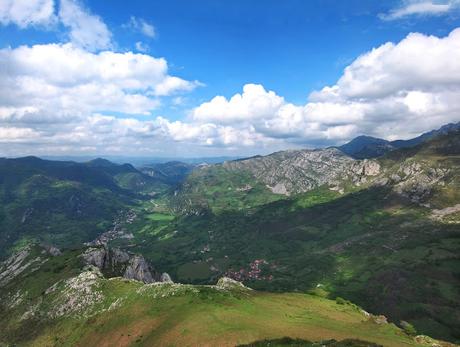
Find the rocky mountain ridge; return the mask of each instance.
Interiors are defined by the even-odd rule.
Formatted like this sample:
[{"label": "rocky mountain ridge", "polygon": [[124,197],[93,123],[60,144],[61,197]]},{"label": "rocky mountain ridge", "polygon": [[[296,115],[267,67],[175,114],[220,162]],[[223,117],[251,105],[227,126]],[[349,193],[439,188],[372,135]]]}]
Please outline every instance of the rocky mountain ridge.
[{"label": "rocky mountain ridge", "polygon": [[342,152],[334,148],[328,148],[317,150],[293,150],[277,152],[270,155],[229,162],[225,162],[222,166],[232,171],[239,170],[245,170],[250,172],[255,178],[264,182],[271,191],[276,194],[290,195],[305,192],[313,189],[322,185],[337,185],[338,181],[349,180],[357,184],[366,180],[366,177],[374,177],[380,173],[380,165],[377,161],[371,160],[365,160],[361,161],[355,160]]},{"label": "rocky mountain ridge", "polygon": [[406,140],[399,140],[389,141],[387,140],[364,135],[356,137],[349,142],[336,148],[356,159],[375,158],[380,157],[389,152],[399,149],[412,147],[427,141],[437,136],[445,135],[460,130],[460,122],[456,123],[450,123],[443,126],[438,129],[426,132],[414,138]]},{"label": "rocky mountain ridge", "polygon": [[214,206],[218,206],[218,210],[235,208],[228,205],[227,201],[232,202],[239,201],[237,209],[256,207],[270,202],[291,197],[324,186],[341,194],[353,187],[359,187],[373,182],[382,172],[381,162],[374,160],[357,160],[352,158],[335,148],[312,150],[291,150],[278,152],[265,156],[259,156],[196,168],[179,187],[170,199],[172,208],[179,213],[188,215],[205,213],[209,209],[214,210]]},{"label": "rocky mountain ridge", "polygon": [[[252,198],[257,201],[252,206],[290,197],[322,187],[342,194],[373,186],[387,186],[397,193],[418,204],[429,206],[427,201],[435,190],[452,187],[456,184],[455,174],[458,170],[458,163],[451,158],[460,152],[459,132],[451,132],[447,135],[438,137],[413,147],[392,152],[382,158],[357,160],[334,148],[311,150],[291,150],[278,152],[265,156],[259,156],[196,168],[175,193],[171,200],[177,211],[186,214],[198,214],[217,205],[224,209],[228,201]],[[440,154],[444,160],[438,160]],[[442,208],[448,206],[436,206]]]}]

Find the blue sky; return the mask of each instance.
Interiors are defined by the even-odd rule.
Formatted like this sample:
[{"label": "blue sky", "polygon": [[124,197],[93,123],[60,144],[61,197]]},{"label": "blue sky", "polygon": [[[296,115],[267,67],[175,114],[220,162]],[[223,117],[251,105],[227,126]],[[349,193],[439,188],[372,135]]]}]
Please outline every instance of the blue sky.
[{"label": "blue sky", "polygon": [[[56,88],[56,80],[35,58],[23,63],[19,54],[14,54],[19,46],[41,45],[40,55],[54,44],[72,61],[83,52],[88,53],[88,64],[106,51],[126,57],[129,52],[158,59],[163,56],[168,67],[150,80],[134,81],[143,70],[136,61],[130,87],[122,80],[101,82],[95,90],[115,90],[113,97],[118,102],[98,105],[96,100],[111,92],[87,96],[88,80],[75,83],[75,77],[62,83],[86,92],[73,109],[69,106],[73,93],[58,102],[26,89],[22,95],[31,95],[29,104],[20,105],[14,100],[0,100],[0,106],[5,108],[0,134],[6,134],[0,148],[5,155],[28,153],[33,149],[45,154],[134,153],[129,143],[138,143],[140,152],[147,155],[251,154],[292,147],[310,147],[341,143],[362,133],[388,138],[409,137],[456,119],[453,90],[457,91],[457,80],[449,82],[449,94],[429,91],[423,86],[428,82],[413,77],[434,62],[428,60],[407,78],[415,78],[412,84],[396,83],[392,95],[405,98],[405,112],[397,99],[391,100],[383,94],[371,100],[366,93],[348,94],[356,85],[347,77],[342,86],[339,82],[348,66],[355,64],[352,79],[364,70],[356,59],[387,43],[416,42],[422,55],[430,45],[430,35],[442,41],[444,52],[456,52],[457,36],[451,35],[459,25],[459,1],[309,1],[293,0],[211,1],[114,1],[36,0],[36,8],[21,9],[22,16],[14,12],[15,0],[2,0],[0,7],[0,49],[8,51],[7,63],[15,67],[18,60],[27,73],[6,71],[12,87],[21,88],[22,77],[28,74],[42,84],[42,89]],[[401,49],[376,57],[375,66],[385,65],[386,71],[368,71],[370,80],[384,74],[390,85],[395,55],[407,52],[401,44]],[[151,93],[168,76],[180,78],[181,83],[161,92]],[[101,140],[96,129],[102,124],[118,136]],[[339,95],[323,92],[316,101],[311,96],[327,87],[339,86]],[[458,76],[458,61],[450,60],[443,64],[453,69],[448,75]],[[407,127],[403,123],[417,116],[424,120],[417,126]],[[261,87],[248,88],[241,100],[230,101],[233,95],[242,94],[244,85]],[[116,94],[129,97],[134,94],[144,96],[145,100],[117,99]],[[395,110],[391,115],[381,114],[382,102],[392,103],[386,108]],[[61,132],[75,133],[76,141],[67,141]],[[409,33],[419,33],[424,40],[407,40]],[[426,110],[417,109],[416,104],[431,103]],[[52,6],[48,16],[37,10]],[[448,81],[435,81],[441,90]],[[217,95],[225,97],[224,101],[212,102]],[[70,90],[54,90],[60,97]],[[22,54],[35,57],[37,49]],[[393,118],[395,112],[399,115],[389,123],[385,119]],[[69,8],[67,16],[60,8]],[[307,131],[298,132],[303,125]],[[91,75],[96,81],[101,76]],[[100,70],[111,68],[101,65]]]}]

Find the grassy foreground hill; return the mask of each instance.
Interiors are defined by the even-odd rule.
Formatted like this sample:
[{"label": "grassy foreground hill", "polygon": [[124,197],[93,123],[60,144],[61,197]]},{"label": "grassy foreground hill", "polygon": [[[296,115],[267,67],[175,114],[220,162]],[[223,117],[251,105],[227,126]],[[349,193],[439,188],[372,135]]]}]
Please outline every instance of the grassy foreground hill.
[{"label": "grassy foreground hill", "polygon": [[[345,301],[334,301],[318,296],[299,293],[274,293],[254,291],[232,280],[223,278],[215,285],[189,285],[169,283],[156,283],[148,284],[119,277],[105,278],[96,267],[83,267],[77,250],[51,255],[37,246],[29,247],[24,252],[17,255],[10,261],[18,266],[4,278],[0,286],[0,346],[232,346],[288,337],[302,340],[301,345],[308,346],[307,341],[325,341],[320,345],[343,346],[430,346],[437,341],[421,336],[415,337],[378,316],[372,316],[355,305]],[[289,345],[289,339],[278,340],[279,345]],[[266,341],[257,345],[277,345]]]}]

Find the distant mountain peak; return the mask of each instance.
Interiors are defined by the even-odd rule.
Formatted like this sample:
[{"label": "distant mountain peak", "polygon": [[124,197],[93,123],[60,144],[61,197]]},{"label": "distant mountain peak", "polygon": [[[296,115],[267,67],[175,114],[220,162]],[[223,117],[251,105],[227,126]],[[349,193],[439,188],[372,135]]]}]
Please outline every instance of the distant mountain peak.
[{"label": "distant mountain peak", "polygon": [[106,159],[98,157],[98,158],[88,161],[87,164],[91,166],[108,167],[117,165]]},{"label": "distant mountain peak", "polygon": [[440,135],[444,135],[454,131],[460,130],[460,122],[455,123],[449,123],[437,129],[426,132],[417,137],[406,140],[399,140],[389,141],[384,139],[372,137],[372,136],[361,135],[353,139],[344,145],[337,147],[338,149],[356,159],[374,158],[379,157],[393,150],[401,148],[413,147],[434,137]]}]

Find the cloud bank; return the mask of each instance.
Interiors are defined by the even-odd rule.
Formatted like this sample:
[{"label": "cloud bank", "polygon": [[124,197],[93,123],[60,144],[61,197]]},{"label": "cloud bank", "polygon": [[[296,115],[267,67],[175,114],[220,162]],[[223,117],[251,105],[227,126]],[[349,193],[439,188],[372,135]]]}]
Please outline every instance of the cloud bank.
[{"label": "cloud bank", "polygon": [[[180,120],[173,121],[154,114],[164,98],[180,93],[186,93],[203,84],[196,81],[189,81],[170,74],[167,61],[144,53],[115,52],[111,33],[102,20],[73,0],[61,0],[58,12],[53,1],[29,1],[21,13],[16,2],[2,2],[0,9],[0,22],[5,25],[15,24],[20,27],[49,25],[56,20],[69,29],[67,42],[0,49],[0,155],[45,154],[88,154],[161,155],[252,154],[292,147],[305,146],[309,147],[340,144],[360,134],[366,134],[389,139],[414,137],[422,132],[460,119],[460,28],[453,30],[446,38],[413,33],[397,43],[389,42],[364,53],[347,66],[335,84],[310,93],[306,104],[293,104],[277,93],[257,84],[245,84],[240,92],[229,97],[218,95],[189,110],[188,114]],[[140,19],[136,19],[138,29],[142,28]]]},{"label": "cloud bank", "polygon": [[325,87],[310,94],[308,102],[304,105],[296,105],[289,103],[272,91],[265,90],[263,86],[249,84],[243,87],[243,92],[228,99],[222,96],[218,96],[194,109],[192,113],[192,120],[196,123],[210,122],[214,124],[238,127],[253,128],[259,134],[268,138],[283,139],[289,142],[310,144],[319,143],[336,144],[362,133],[392,139],[415,136],[427,129],[435,128],[445,123],[460,120],[460,29],[456,29],[444,38],[413,33],[397,44],[386,43],[362,55],[349,65],[335,85]]}]

